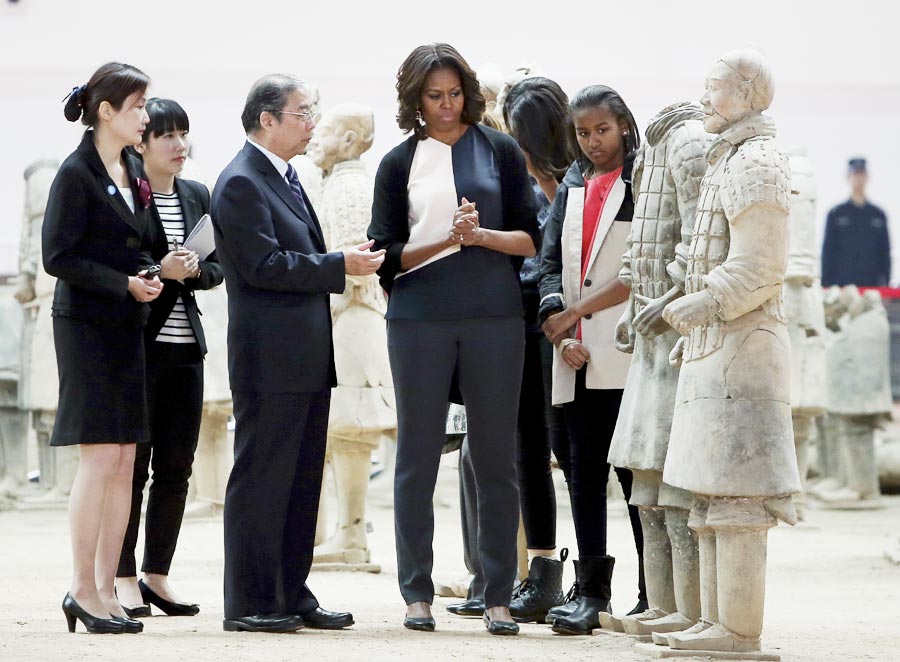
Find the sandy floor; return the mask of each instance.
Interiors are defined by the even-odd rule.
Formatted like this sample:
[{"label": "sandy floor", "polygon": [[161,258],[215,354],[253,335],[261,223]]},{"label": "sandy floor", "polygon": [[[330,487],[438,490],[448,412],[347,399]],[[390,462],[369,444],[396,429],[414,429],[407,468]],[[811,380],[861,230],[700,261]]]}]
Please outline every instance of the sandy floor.
[{"label": "sandy floor", "polygon": [[[181,594],[201,603],[202,613],[194,618],[146,618],[145,632],[137,636],[93,636],[68,634],[59,605],[68,585],[70,568],[65,511],[0,512],[0,660],[18,662],[95,660],[224,662],[232,660],[276,661],[303,659],[362,662],[401,659],[480,661],[484,660],[541,661],[556,659],[624,662],[650,659],[634,653],[628,637],[598,633],[591,637],[560,637],[545,626],[525,625],[519,638],[489,637],[478,620],[449,616],[442,608],[454,600],[436,598],[437,633],[414,633],[401,628],[403,609],[396,583],[391,512],[376,492],[369,515],[374,530],[370,538],[375,561],[383,566],[382,574],[314,572],[309,583],[326,608],[352,610],[358,625],[342,633],[306,630],[290,635],[234,634],[221,631],[222,519],[192,520],[184,525],[171,580]],[[883,549],[900,535],[900,497],[888,497],[884,510],[863,512],[811,511],[810,523],[792,529],[782,525],[770,533],[765,648],[781,653],[785,662],[847,660],[900,661],[900,568],[883,559]],[[448,580],[463,576],[454,470],[442,469],[436,515],[435,578]],[[610,553],[617,557],[613,602],[615,610],[629,610],[636,598],[636,561],[623,508],[615,504],[610,517]],[[570,514],[560,498],[559,542],[575,547]],[[572,579],[572,563],[568,563],[566,583]]]}]

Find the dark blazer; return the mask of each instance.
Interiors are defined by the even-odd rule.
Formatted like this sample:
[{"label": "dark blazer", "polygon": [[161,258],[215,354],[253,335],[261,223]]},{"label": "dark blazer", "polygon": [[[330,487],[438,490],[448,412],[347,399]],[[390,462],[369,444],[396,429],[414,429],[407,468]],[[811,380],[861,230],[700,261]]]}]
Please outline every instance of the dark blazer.
[{"label": "dark blazer", "polygon": [[333,351],[329,293],[341,293],[346,285],[343,253],[327,253],[321,229],[310,202],[304,195],[306,210],[301,208],[287,183],[264,154],[249,142],[219,176],[212,195],[211,212],[215,230],[217,253],[224,273],[228,297],[229,320],[228,337],[229,375],[232,390],[287,393],[315,392],[336,385]]},{"label": "dark blazer", "polygon": [[[145,332],[148,341],[153,341],[156,337],[171,313],[179,295],[181,295],[190,324],[199,345],[202,356],[207,353],[206,341],[200,318],[200,313],[194,294],[194,289],[207,290],[220,284],[223,280],[222,270],[215,251],[199,263],[201,273],[198,278],[185,279],[184,283],[169,279],[164,279],[165,286],[161,295],[150,304],[150,313]],[[199,182],[175,178],[175,190],[178,195],[185,223],[185,238],[189,235],[203,215],[209,212],[210,202],[210,194],[205,185]],[[168,243],[156,205],[152,203],[151,208],[154,225],[154,234],[151,254],[155,262],[160,262],[172,248]]]},{"label": "dark blazer", "polygon": [[63,162],[51,186],[42,231],[43,264],[47,273],[58,278],[52,306],[52,314],[108,324],[140,327],[146,320],[148,306],[135,300],[128,291],[128,278],[151,263],[152,220],[149,208],[144,208],[138,186],[138,178],[147,180],[140,160],[123,149],[123,157],[135,202],[135,213],[131,212],[116,185],[109,176],[94,145],[93,131],[87,130],[78,148]]},{"label": "dark blazer", "polygon": [[[368,231],[369,238],[374,240],[373,250],[386,249],[385,259],[378,272],[382,286],[389,294],[395,277],[401,270],[401,254],[409,238],[409,207],[407,191],[409,176],[419,138],[415,134],[393,149],[382,160],[376,173],[371,222]],[[495,154],[500,172],[504,230],[524,230],[532,237],[535,247],[541,246],[540,230],[536,220],[536,205],[523,155],[515,140],[500,131],[479,124],[471,126],[488,140]],[[523,258],[512,258],[517,273],[523,263]],[[452,220],[448,218],[448,232]]]}]

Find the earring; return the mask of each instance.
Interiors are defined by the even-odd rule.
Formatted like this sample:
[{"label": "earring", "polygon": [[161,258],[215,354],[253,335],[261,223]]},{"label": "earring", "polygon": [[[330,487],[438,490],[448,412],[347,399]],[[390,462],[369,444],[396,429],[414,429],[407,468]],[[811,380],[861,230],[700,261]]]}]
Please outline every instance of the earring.
[{"label": "earring", "polygon": [[422,114],[421,109],[417,109],[416,111],[415,118],[416,122],[422,127],[423,127],[427,124],[426,123]]}]

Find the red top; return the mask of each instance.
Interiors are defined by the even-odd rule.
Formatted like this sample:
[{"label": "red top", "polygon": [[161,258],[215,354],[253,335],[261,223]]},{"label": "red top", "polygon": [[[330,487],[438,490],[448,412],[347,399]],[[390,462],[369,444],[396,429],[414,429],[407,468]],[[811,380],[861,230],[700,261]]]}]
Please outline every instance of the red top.
[{"label": "red top", "polygon": [[[583,217],[581,263],[581,281],[584,281],[596,234],[597,227],[610,191],[617,179],[621,176],[623,168],[621,166],[615,170],[605,174],[598,175],[586,181],[585,198]],[[582,340],[581,324],[579,321],[576,331],[576,338]]]},{"label": "red top", "polygon": [[584,280],[593,245],[597,227],[609,193],[615,182],[621,175],[623,169],[621,166],[615,170],[605,174],[598,175],[590,179],[586,180],[585,199],[583,218],[581,264],[582,280]]}]

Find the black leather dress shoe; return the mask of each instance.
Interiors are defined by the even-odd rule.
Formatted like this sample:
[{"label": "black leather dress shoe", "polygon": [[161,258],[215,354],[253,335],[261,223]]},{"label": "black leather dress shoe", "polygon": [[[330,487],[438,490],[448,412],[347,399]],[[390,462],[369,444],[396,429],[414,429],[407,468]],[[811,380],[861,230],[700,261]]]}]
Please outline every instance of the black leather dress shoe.
[{"label": "black leather dress shoe", "polygon": [[122,606],[123,609],[128,617],[132,619],[147,617],[151,617],[151,610],[149,605],[145,604],[143,605],[137,605],[132,607]]},{"label": "black leather dress shoe", "polygon": [[472,616],[479,617],[484,614],[485,606],[483,599],[471,599],[460,603],[451,604],[446,606],[446,610],[452,614],[460,616]]},{"label": "black leather dress shoe", "polygon": [[150,588],[143,580],[139,580],[138,584],[141,594],[145,601],[147,608],[147,616],[150,616],[149,603],[161,609],[168,616],[192,616],[199,613],[199,606],[195,603],[176,603],[165,599]]},{"label": "black leather dress shoe", "polygon": [[413,630],[422,631],[433,632],[436,627],[435,619],[432,617],[410,617],[408,616],[404,618],[403,624],[405,628]]},{"label": "black leather dress shoe", "polygon": [[316,629],[326,629],[333,630],[342,629],[346,627],[352,626],[354,622],[352,614],[348,612],[335,612],[318,607],[313,610],[300,615],[304,627]]},{"label": "black leather dress shoe", "polygon": [[223,630],[229,632],[237,632],[242,631],[251,632],[283,633],[297,631],[303,627],[302,617],[294,615],[268,614],[266,615],[256,615],[224,619],[223,624]]},{"label": "black leather dress shoe", "polygon": [[143,631],[144,625],[141,621],[130,618],[131,617],[125,618],[116,616],[112,616],[112,620],[121,623],[125,629],[125,633],[139,633]]},{"label": "black leather dress shoe", "polygon": [[519,632],[519,626],[516,622],[492,620],[488,614],[484,612],[483,619],[485,627],[490,634],[495,635],[517,635]]}]

